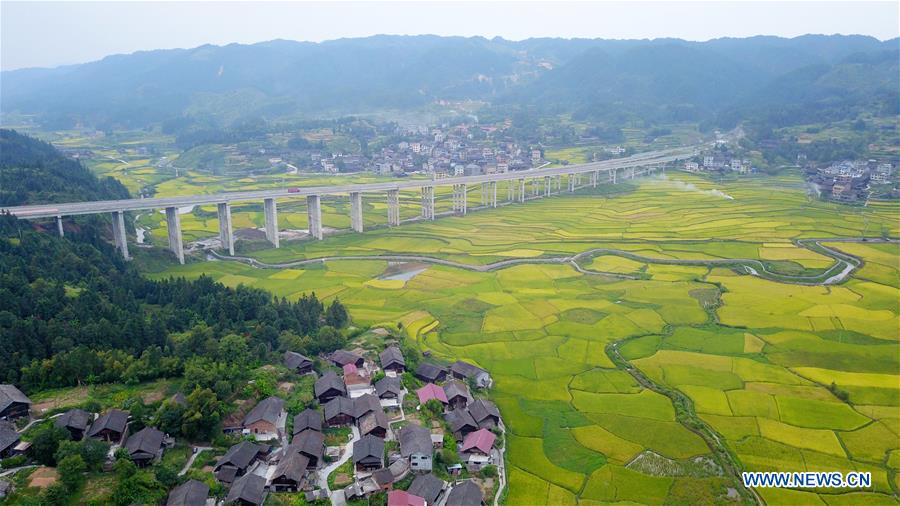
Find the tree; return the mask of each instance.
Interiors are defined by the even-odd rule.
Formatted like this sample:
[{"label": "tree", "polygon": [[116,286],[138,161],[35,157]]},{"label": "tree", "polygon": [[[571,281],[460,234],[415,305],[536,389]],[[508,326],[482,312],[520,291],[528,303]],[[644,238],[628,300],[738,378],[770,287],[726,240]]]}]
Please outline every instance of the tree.
[{"label": "tree", "polygon": [[210,438],[217,430],[221,414],[221,404],[213,390],[196,388],[186,399],[187,406],[183,414],[181,425],[181,433],[189,439],[200,438]]},{"label": "tree", "polygon": [[65,429],[59,428],[52,424],[50,424],[38,430],[35,435],[32,441],[32,455],[36,461],[44,465],[53,466],[56,462],[55,455],[61,442],[69,439],[69,433]]},{"label": "tree", "polygon": [[84,481],[84,473],[87,467],[84,461],[80,455],[74,454],[66,457],[58,462],[57,469],[61,481],[70,493],[78,489]]},{"label": "tree", "polygon": [[325,321],[326,325],[339,329],[345,327],[349,322],[349,316],[346,309],[339,299],[336,298],[327,309],[325,317]]}]

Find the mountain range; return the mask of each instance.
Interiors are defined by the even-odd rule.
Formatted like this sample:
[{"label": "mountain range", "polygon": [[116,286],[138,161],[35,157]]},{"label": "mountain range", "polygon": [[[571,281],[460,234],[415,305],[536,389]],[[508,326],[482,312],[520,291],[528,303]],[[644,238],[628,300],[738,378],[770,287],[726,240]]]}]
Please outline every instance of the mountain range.
[{"label": "mountain range", "polygon": [[157,50],[110,56],[95,62],[45,69],[27,69],[0,72],[2,112],[36,115],[44,125],[58,128],[81,122],[104,128],[139,127],[183,116],[204,117],[223,124],[246,118],[329,117],[385,110],[414,110],[438,101],[481,101],[498,108],[528,108],[550,114],[566,112],[582,118],[610,123],[636,116],[661,121],[714,121],[724,124],[756,115],[773,115],[790,124],[786,110],[804,121],[833,116],[852,117],[862,111],[884,114],[898,114],[900,39],[881,41],[871,37],[807,35],[790,39],[766,36],[693,42],[676,39],[622,40],[539,38],[513,42],[496,37],[379,36],[314,43],[279,40],[249,45],[203,46],[191,49]]}]

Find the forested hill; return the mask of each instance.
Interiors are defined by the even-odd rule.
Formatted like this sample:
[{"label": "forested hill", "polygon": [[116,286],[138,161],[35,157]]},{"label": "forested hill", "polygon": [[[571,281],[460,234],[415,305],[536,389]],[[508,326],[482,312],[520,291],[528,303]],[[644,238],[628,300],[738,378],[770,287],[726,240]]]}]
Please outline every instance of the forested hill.
[{"label": "forested hill", "polygon": [[[345,343],[339,329],[347,324],[348,316],[339,301],[326,307],[313,295],[292,302],[274,299],[269,293],[248,287],[228,288],[209,279],[156,281],[143,278],[131,263],[123,261],[99,233],[99,221],[87,221],[63,239],[53,234],[43,233],[9,215],[0,215],[0,355],[3,359],[0,381],[20,384],[26,391],[94,382],[137,382],[165,376],[186,376],[186,393],[196,387],[213,389],[219,397],[228,397],[230,387],[245,378],[249,368],[271,360],[273,355],[289,343],[292,349],[313,354],[338,348]],[[63,167],[67,160],[52,148],[30,150],[34,141],[21,136],[6,136],[4,141],[14,145],[17,163],[29,167]],[[23,172],[22,188],[42,188],[31,178],[41,170]],[[35,195],[25,192],[25,201],[32,201]]]},{"label": "forested hill", "polygon": [[672,39],[632,40],[572,39],[543,38],[514,41],[478,37],[388,36],[336,40],[316,44],[280,40],[249,45],[205,46],[189,49],[145,51],[127,55],[114,55],[95,62],[49,69],[28,69],[3,72],[0,93],[5,114],[18,112],[37,116],[45,129],[68,128],[78,123],[111,129],[182,120],[184,116],[221,126],[255,118],[335,117],[339,115],[424,107],[439,100],[476,100],[507,108],[526,108],[544,113],[567,112],[598,121],[621,122],[633,117],[666,121],[715,121],[727,123],[759,112],[767,114],[788,105],[800,105],[804,114],[824,108],[833,116],[854,116],[861,109],[897,113],[898,40],[880,41],[871,37],[808,35],[789,39],[774,37],[730,38],[699,42]]},{"label": "forested hill", "polygon": [[62,156],[52,145],[7,129],[0,129],[0,206],[6,206],[71,201],[99,200],[129,198],[129,192],[120,182],[112,178],[98,179],[78,161]]}]

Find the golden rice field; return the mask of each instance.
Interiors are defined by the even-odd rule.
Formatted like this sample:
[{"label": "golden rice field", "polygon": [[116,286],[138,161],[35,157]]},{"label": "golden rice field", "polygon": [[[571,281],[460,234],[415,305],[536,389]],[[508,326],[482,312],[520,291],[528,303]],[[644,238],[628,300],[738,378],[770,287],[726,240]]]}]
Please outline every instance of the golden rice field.
[{"label": "golden rice field", "polygon": [[[866,261],[847,283],[831,286],[802,286],[764,280],[723,267],[665,265],[604,255],[583,265],[597,271],[641,275],[641,280],[580,273],[570,265],[524,264],[484,273],[435,264],[407,282],[377,280],[388,264],[381,260],[332,261],[296,269],[259,269],[223,260],[174,265],[150,276],[210,276],[226,284],[255,286],[292,299],[309,292],[346,303],[356,324],[395,325],[399,322],[420,348],[446,360],[468,359],[490,370],[495,379],[493,394],[507,424],[508,504],[695,503],[726,502],[734,480],[721,474],[707,442],[686,426],[670,398],[640,385],[632,375],[614,363],[606,346],[616,342],[619,353],[655,384],[690,398],[690,414],[712,429],[742,470],[825,471],[871,471],[872,489],[756,490],[768,504],[895,504],[900,483],[900,246],[894,244],[823,242]],[[807,200],[800,177],[755,178],[714,185],[703,178],[671,173],[668,178],[540,200],[435,221],[334,236],[318,242],[298,241],[248,253],[261,261],[275,262],[335,255],[420,254],[479,265],[505,259],[568,255],[594,248],[619,249],[658,259],[757,259],[786,274],[815,273],[832,264],[829,258],[791,243],[798,238],[900,236],[900,204],[875,203],[862,209]],[[325,210],[325,226],[347,227],[347,202],[334,198]],[[217,220],[186,215],[183,223],[196,237],[215,234]],[[304,228],[304,204],[284,205],[282,228]],[[366,200],[366,224],[383,225],[385,209],[380,196]],[[260,226],[258,210],[235,211],[235,223]],[[404,215],[415,215],[415,194],[404,195]],[[442,207],[449,209],[449,195],[440,194]],[[734,199],[708,192],[715,188]]]}]

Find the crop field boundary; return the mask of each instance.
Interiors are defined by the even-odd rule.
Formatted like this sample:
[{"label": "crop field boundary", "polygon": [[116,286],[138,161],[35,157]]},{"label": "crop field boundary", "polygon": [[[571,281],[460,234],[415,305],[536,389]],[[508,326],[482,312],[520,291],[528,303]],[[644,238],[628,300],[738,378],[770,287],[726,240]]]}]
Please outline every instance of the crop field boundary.
[{"label": "crop field boundary", "polygon": [[366,255],[349,255],[329,256],[276,263],[266,263],[250,257],[224,255],[211,249],[205,251],[217,260],[240,262],[256,268],[269,269],[301,268],[331,261],[384,261],[419,262],[452,267],[475,272],[489,272],[524,264],[571,264],[579,273],[602,275],[625,279],[640,279],[639,276],[586,269],[580,263],[600,256],[610,255],[651,264],[711,267],[730,267],[743,270],[747,273],[770,281],[810,286],[839,284],[864,264],[861,258],[822,245],[821,242],[840,243],[868,243],[895,244],[900,240],[893,238],[835,238],[802,239],[794,241],[794,245],[831,257],[835,263],[820,273],[809,276],[780,274],[770,271],[762,261],[755,259],[670,259],[649,257],[618,249],[604,248],[595,248],[570,256],[530,258],[513,258],[482,265],[473,265],[450,260],[416,254]]}]

